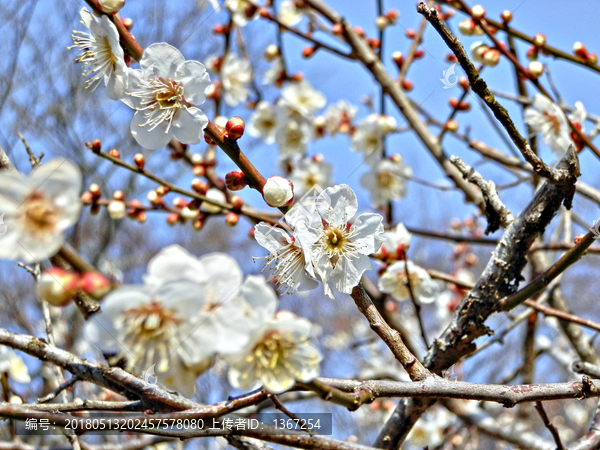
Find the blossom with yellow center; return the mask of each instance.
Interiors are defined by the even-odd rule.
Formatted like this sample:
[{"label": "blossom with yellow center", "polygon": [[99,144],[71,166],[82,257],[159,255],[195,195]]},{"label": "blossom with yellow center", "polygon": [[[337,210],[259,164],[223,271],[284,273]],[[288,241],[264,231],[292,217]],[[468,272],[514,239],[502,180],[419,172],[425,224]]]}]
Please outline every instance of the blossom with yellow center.
[{"label": "blossom with yellow center", "polygon": [[406,179],[412,175],[412,169],[404,164],[400,155],[392,155],[394,156],[379,161],[367,172],[362,176],[360,182],[362,186],[369,190],[373,204],[376,206],[384,206],[390,201],[403,199],[407,194]]},{"label": "blossom with yellow center", "polygon": [[547,145],[556,153],[561,154],[566,151],[573,142],[570,135],[571,132],[570,127],[562,110],[559,106],[546,97],[538,94],[533,97],[532,105],[524,110],[524,122],[530,127],[533,134],[542,132],[542,136]]},{"label": "blossom with yellow center", "polygon": [[0,237],[0,258],[18,260],[30,263],[42,260],[54,255],[64,243],[63,232],[78,220],[81,207],[79,196],[82,183],[82,175],[78,168],[69,161],[52,160],[35,168],[27,179],[15,171],[0,171],[0,215],[4,222],[3,233]]},{"label": "blossom with yellow center", "polygon": [[81,52],[75,61],[84,65],[83,76],[88,77],[85,82],[86,89],[94,91],[103,80],[109,99],[118,100],[123,96],[127,82],[129,70],[126,65],[123,51],[119,42],[119,35],[117,29],[107,16],[103,16],[100,21],[93,16],[91,12],[84,7],[80,12],[82,22],[91,32],[73,31],[72,37],[74,45],[68,49],[78,48]]},{"label": "blossom with yellow center", "polygon": [[121,100],[136,111],[130,126],[131,133],[141,146],[152,150],[162,148],[174,137],[184,144],[194,145],[200,142],[209,119],[196,105],[202,104],[206,98],[205,92],[210,84],[210,78],[204,65],[196,61],[186,61],[181,53],[174,47],[165,43],[157,43],[151,45],[146,49],[140,62],[141,70],[130,70],[126,94]]},{"label": "blossom with yellow center", "polygon": [[380,291],[391,295],[395,300],[400,301],[410,299],[410,295],[411,289],[416,300],[422,303],[431,303],[438,297],[439,291],[439,287],[436,282],[432,279],[426,270],[416,265],[411,261],[397,261],[386,268],[385,272],[381,276],[378,283]]},{"label": "blossom with yellow center", "polygon": [[290,313],[280,312],[275,319],[270,320],[260,328],[256,330],[251,341],[240,353],[226,358],[230,365],[229,378],[232,385],[238,388],[247,389],[261,383],[267,391],[272,393],[279,394],[293,387],[296,381],[308,382],[319,376],[319,366],[322,356],[318,349],[308,341],[311,325],[308,320],[297,317]]}]

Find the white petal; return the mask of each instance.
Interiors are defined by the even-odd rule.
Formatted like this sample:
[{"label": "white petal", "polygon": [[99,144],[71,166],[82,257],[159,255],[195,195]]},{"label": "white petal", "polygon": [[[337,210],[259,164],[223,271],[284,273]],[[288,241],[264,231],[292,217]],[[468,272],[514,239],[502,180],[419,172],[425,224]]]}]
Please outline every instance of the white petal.
[{"label": "white petal", "polygon": [[166,79],[176,79],[177,70],[186,60],[178,49],[166,43],[154,43],[145,50],[142,58],[140,61],[140,67],[144,70],[155,67],[159,75]]},{"label": "white petal", "polygon": [[184,144],[193,145],[200,143],[203,137],[203,131],[208,124],[208,118],[200,109],[193,107],[195,108],[183,108],[178,111],[176,117],[173,121],[171,129],[172,132],[177,139]]},{"label": "white petal", "polygon": [[191,61],[186,61],[178,68],[177,72],[178,77],[177,80],[182,82],[184,86],[184,96],[187,101],[195,105],[199,105],[205,102],[205,92],[210,83],[210,77],[205,66],[197,61],[189,60]]},{"label": "white petal", "polygon": [[156,150],[165,147],[171,139],[172,128],[167,134],[168,123],[164,121],[151,131],[146,127],[139,126],[145,124],[147,120],[144,116],[144,111],[138,111],[134,115],[130,124],[130,130],[137,143],[143,147],[150,150]]}]

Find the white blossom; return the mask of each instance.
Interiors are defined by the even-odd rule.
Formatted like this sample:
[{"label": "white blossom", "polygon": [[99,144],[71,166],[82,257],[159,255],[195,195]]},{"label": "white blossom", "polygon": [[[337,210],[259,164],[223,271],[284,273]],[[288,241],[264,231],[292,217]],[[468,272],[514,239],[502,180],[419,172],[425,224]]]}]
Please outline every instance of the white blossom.
[{"label": "white blossom", "polygon": [[163,147],[174,137],[184,144],[198,144],[202,139],[204,129],[208,123],[208,117],[194,105],[200,105],[206,100],[205,92],[211,82],[205,66],[196,61],[186,61],[181,53],[174,47],[165,43],[154,43],[146,49],[140,62],[141,70],[130,71],[127,95],[122,100],[136,110],[130,126],[131,133],[141,146],[148,149],[158,149]]},{"label": "white blossom", "polygon": [[198,8],[202,11],[206,6],[209,2],[215,12],[220,12],[221,10],[218,0],[196,0],[196,4]]},{"label": "white blossom", "polygon": [[367,157],[381,152],[384,140],[387,134],[393,132],[396,127],[396,122],[394,118],[390,116],[384,116],[377,114],[371,114],[358,124],[351,140],[351,148],[358,152],[364,153]]},{"label": "white blossom", "polygon": [[54,255],[60,248],[64,241],[63,232],[78,221],[81,208],[80,193],[82,185],[82,176],[79,168],[67,160],[53,160],[35,168],[27,179],[15,171],[0,171],[0,215],[4,221],[4,229],[0,228],[0,232],[4,232],[0,239],[0,258],[5,259],[20,260],[28,263],[40,261]]},{"label": "white blossom", "polygon": [[[381,216],[377,214],[367,213],[355,217],[358,207],[356,195],[348,185],[338,185],[326,189],[317,197],[315,207],[321,220],[317,222],[318,226],[310,225],[309,229],[312,235],[302,230],[296,230],[302,245],[311,252],[313,266],[316,277],[322,281],[326,295],[333,297],[333,293],[329,285],[330,281],[338,291],[348,294],[352,292],[353,287],[359,284],[362,274],[367,270],[371,269],[372,265],[368,256],[378,251],[383,240],[382,236],[384,231]],[[305,244],[312,241],[310,245]]]},{"label": "white blossom", "polygon": [[275,175],[267,179],[262,191],[263,198],[268,205],[272,207],[278,207],[289,206],[293,201],[294,196],[293,185],[290,181],[279,176]]},{"label": "white blossom", "polygon": [[290,0],[286,0],[281,2],[278,13],[278,17],[280,22],[289,27],[293,27],[299,23],[302,20],[303,16],[302,10],[297,7],[294,1]]},{"label": "white blossom", "polygon": [[232,14],[232,18],[235,24],[241,27],[245,26],[249,21],[257,18],[257,14],[258,9],[248,0],[225,0],[225,6]]},{"label": "white blossom", "polygon": [[283,101],[288,105],[302,114],[307,117],[310,116],[326,105],[326,98],[322,92],[315,90],[309,82],[303,79],[302,81],[289,83],[282,89],[281,94]]},{"label": "white blossom", "polygon": [[119,100],[124,94],[127,85],[129,70],[125,64],[124,53],[119,42],[119,35],[117,29],[107,16],[103,16],[99,21],[84,7],[80,12],[82,23],[89,29],[90,33],[74,31],[72,37],[74,45],[68,49],[76,47],[82,52],[74,61],[84,64],[83,75],[88,77],[85,82],[86,89],[90,88],[94,91],[103,80],[106,88],[106,94],[110,99]]},{"label": "white blossom", "polygon": [[[396,301],[402,301],[410,298],[410,293],[411,289],[416,300],[422,303],[431,303],[437,298],[439,291],[439,287],[436,282],[432,279],[426,270],[416,265],[411,261],[402,261],[395,262],[386,268],[385,272],[381,276],[378,282],[378,286],[380,291],[391,295]],[[410,291],[408,284],[410,282]]]},{"label": "white blossom", "polygon": [[119,352],[128,358],[130,366],[141,372],[156,373],[158,381],[187,395],[191,395],[194,390],[194,380],[198,374],[209,367],[216,353],[227,355],[238,352],[247,345],[254,330],[264,322],[264,317],[273,317],[278,302],[275,293],[266,283],[263,277],[250,276],[243,280],[242,272],[234,259],[222,253],[213,253],[196,259],[182,248],[176,245],[164,249],[150,261],[143,286],[135,285],[124,286],[112,292],[103,300],[101,313],[87,324],[86,337],[106,352]]},{"label": "white blossom", "polygon": [[29,374],[28,369],[22,358],[18,356],[16,352],[10,348],[2,345],[0,345],[0,377],[3,373],[7,373],[10,379],[19,383],[30,383],[31,380]]},{"label": "white blossom", "polygon": [[247,58],[241,58],[232,53],[228,53],[222,62],[220,73],[224,91],[224,98],[227,104],[233,107],[247,100],[249,93],[248,85],[252,79],[252,70],[250,62]]},{"label": "white blossom", "polygon": [[277,394],[282,393],[293,387],[296,382],[310,382],[320,374],[319,363],[323,357],[318,349],[308,341],[311,329],[311,325],[308,320],[296,317],[290,313],[279,313],[276,318],[269,321],[254,332],[252,339],[241,353],[226,358],[230,365],[229,378],[231,384],[236,388],[247,389],[261,383],[267,391]]},{"label": "white blossom", "polygon": [[398,223],[394,229],[385,231],[383,236],[384,240],[378,253],[382,258],[396,260],[401,259],[402,256],[409,248],[412,235],[408,231],[402,223]]},{"label": "white blossom", "polygon": [[280,117],[280,124],[276,132],[275,137],[278,147],[280,158],[283,159],[294,157],[301,157],[306,154],[307,146],[312,136],[311,128],[308,123],[304,120],[291,117]]},{"label": "white blossom", "polygon": [[345,100],[341,100],[336,103],[329,106],[325,111],[324,115],[326,119],[326,123],[327,129],[331,135],[335,135],[340,130],[340,126],[345,123],[350,124],[356,115],[358,108]]},{"label": "white blossom", "polygon": [[387,158],[379,161],[367,172],[361,177],[360,182],[362,186],[369,190],[373,204],[377,206],[382,206],[393,200],[399,200],[405,197],[407,193],[406,179],[412,175],[412,170],[402,162],[401,156],[396,154],[394,158]]},{"label": "white blossom", "polygon": [[555,152],[560,154],[566,151],[573,142],[570,136],[570,127],[563,112],[559,106],[543,95],[538,94],[534,96],[532,106],[525,109],[524,114],[524,122],[531,127],[533,133],[542,133],[542,136],[547,145]]},{"label": "white blossom", "polygon": [[293,184],[296,197],[300,197],[311,190],[315,185],[324,188],[329,187],[332,183],[332,168],[330,164],[326,162],[321,156],[310,158],[304,158],[296,162],[292,163],[292,170],[289,178]]},{"label": "white blossom", "polygon": [[278,118],[276,107],[265,101],[260,101],[256,106],[256,107],[250,118],[248,129],[249,134],[253,137],[262,139],[267,144],[271,144],[275,142],[275,135],[279,119]]}]

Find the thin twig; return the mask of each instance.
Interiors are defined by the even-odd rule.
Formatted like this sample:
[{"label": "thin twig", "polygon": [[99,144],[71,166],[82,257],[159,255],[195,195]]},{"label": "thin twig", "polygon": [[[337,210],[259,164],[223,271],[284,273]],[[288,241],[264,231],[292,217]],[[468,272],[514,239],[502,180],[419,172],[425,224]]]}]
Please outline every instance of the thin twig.
[{"label": "thin twig", "polygon": [[558,431],[554,425],[551,422],[544,408],[543,407],[542,402],[535,402],[535,408],[538,412],[544,424],[548,429],[553,437],[554,440],[557,446],[557,450],[565,450],[560,438]]}]

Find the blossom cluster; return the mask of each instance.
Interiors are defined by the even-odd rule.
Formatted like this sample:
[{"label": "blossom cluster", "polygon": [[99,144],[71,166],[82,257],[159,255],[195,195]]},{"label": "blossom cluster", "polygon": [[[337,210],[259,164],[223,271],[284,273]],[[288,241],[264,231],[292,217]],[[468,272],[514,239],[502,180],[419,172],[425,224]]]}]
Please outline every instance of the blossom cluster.
[{"label": "blossom cluster", "polygon": [[237,388],[247,388],[260,384],[272,393],[279,393],[292,388],[296,381],[307,382],[319,375],[320,351],[307,340],[311,327],[310,322],[285,311],[277,312],[278,298],[262,276],[249,276],[244,279],[242,272],[235,260],[224,253],[212,253],[199,258],[193,256],[180,246],[174,245],[164,249],[149,262],[143,285],[126,285],[110,293],[102,302],[102,312],[86,325],[86,337],[106,353],[120,354],[126,357],[130,366],[150,380],[154,377],[161,383],[188,396],[194,394],[196,377],[209,368],[217,356],[230,363],[230,382]]}]

